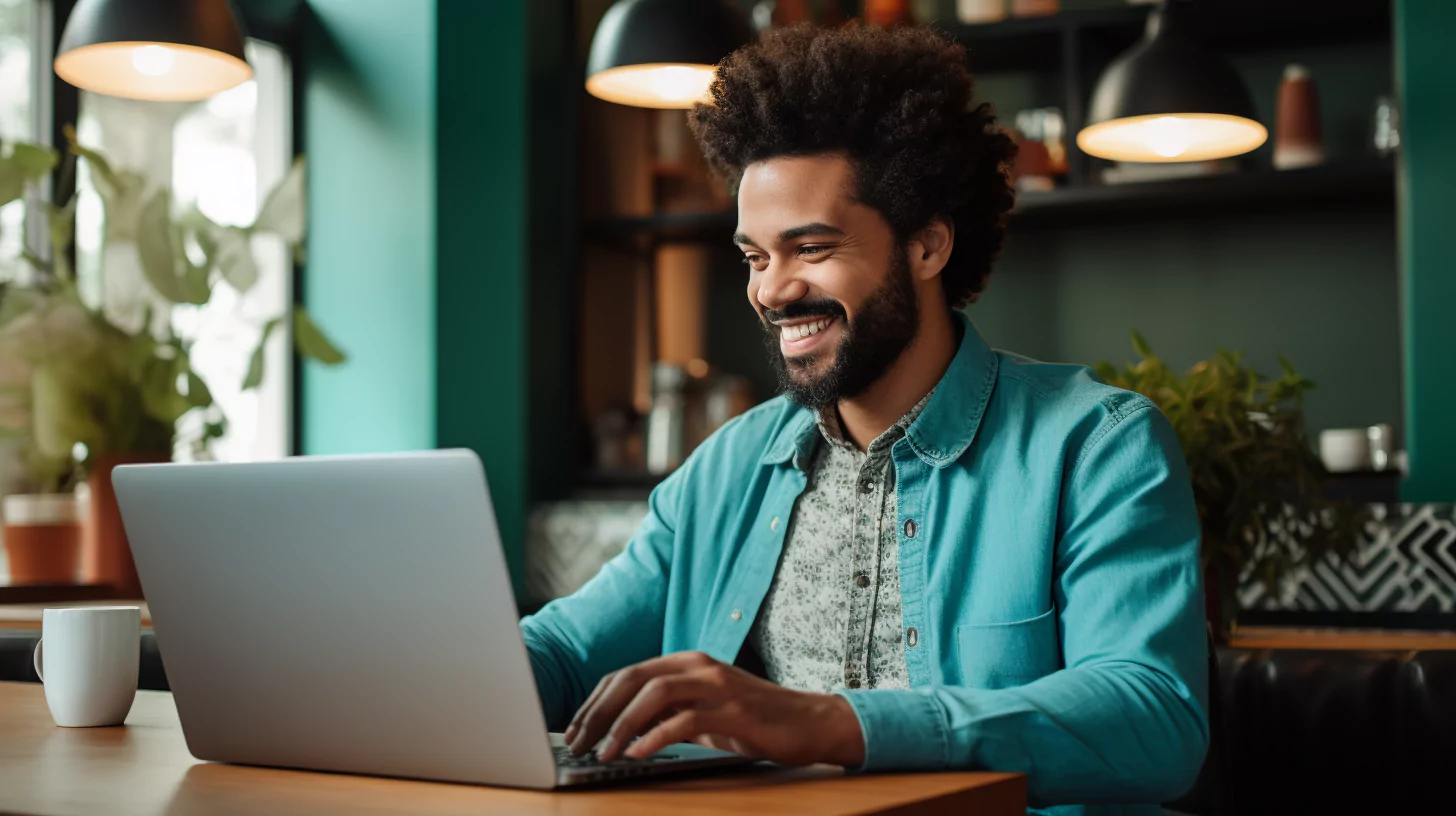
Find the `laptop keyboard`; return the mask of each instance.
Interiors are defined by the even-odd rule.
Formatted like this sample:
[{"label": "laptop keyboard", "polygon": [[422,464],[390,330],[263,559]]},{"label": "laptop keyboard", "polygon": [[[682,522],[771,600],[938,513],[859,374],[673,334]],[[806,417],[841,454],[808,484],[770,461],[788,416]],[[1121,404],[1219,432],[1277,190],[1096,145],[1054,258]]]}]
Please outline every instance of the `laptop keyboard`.
[{"label": "laptop keyboard", "polygon": [[595,750],[590,751],[579,757],[573,756],[568,746],[552,746],[557,766],[570,768],[585,767],[626,768],[650,766],[665,761],[677,760],[679,756],[668,754],[657,754],[645,759],[622,758],[609,762],[604,761],[599,758]]}]

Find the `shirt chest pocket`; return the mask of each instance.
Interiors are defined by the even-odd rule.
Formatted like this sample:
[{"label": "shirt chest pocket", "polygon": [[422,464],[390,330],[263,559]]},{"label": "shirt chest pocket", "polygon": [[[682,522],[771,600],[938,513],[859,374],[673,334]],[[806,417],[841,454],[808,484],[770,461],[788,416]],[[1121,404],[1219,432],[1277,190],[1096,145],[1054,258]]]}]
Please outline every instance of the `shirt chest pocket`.
[{"label": "shirt chest pocket", "polygon": [[1033,618],[1010,623],[961,625],[956,627],[956,643],[963,685],[974,688],[997,689],[1024,685],[1058,670],[1061,666],[1055,608]]}]

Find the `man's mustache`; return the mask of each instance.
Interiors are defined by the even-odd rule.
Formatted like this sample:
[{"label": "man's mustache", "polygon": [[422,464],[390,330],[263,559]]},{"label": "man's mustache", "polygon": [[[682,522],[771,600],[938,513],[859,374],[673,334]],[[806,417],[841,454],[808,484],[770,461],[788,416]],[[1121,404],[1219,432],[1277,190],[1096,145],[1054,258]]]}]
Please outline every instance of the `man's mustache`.
[{"label": "man's mustache", "polygon": [[811,317],[847,317],[847,313],[842,304],[832,299],[818,298],[819,299],[798,301],[788,304],[781,309],[766,309],[763,314],[763,320],[766,329],[775,330],[774,323]]}]

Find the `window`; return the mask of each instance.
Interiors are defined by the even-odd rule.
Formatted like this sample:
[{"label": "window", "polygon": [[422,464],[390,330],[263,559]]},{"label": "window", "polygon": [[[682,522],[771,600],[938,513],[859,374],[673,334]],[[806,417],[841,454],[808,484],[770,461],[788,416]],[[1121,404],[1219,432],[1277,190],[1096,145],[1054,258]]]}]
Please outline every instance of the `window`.
[{"label": "window", "polygon": [[[40,0],[0,0],[0,142],[41,141],[40,111],[42,107],[41,77],[49,77],[46,72],[37,69],[40,64],[47,61],[41,46],[40,28],[43,9]],[[26,272],[20,254],[23,244],[24,202],[17,201],[0,208],[0,279],[12,280]]]},{"label": "window", "polygon": [[[167,305],[145,284],[135,252],[122,235],[110,234],[87,172],[78,174],[77,261],[79,282],[90,303],[103,303],[109,316],[120,325],[138,328],[149,302],[169,317],[176,332],[194,341],[191,363],[209,385],[218,410],[194,410],[179,420],[175,457],[179,462],[194,459],[192,443],[219,411],[227,418],[227,432],[211,444],[211,456],[226,462],[286,457],[291,445],[291,337],[282,325],[270,336],[262,387],[243,393],[241,384],[264,321],[282,313],[291,302],[291,260],[284,244],[274,237],[255,238],[253,248],[259,271],[259,282],[240,298],[230,287],[218,286],[205,306]],[[291,68],[281,48],[261,41],[249,41],[246,54],[256,73],[253,80],[202,102],[187,104],[139,102],[81,93],[78,133],[82,141],[100,147],[116,165],[143,173],[151,191],[169,185],[178,211],[192,206],[222,225],[251,225],[267,192],[283,179],[292,163]]]}]

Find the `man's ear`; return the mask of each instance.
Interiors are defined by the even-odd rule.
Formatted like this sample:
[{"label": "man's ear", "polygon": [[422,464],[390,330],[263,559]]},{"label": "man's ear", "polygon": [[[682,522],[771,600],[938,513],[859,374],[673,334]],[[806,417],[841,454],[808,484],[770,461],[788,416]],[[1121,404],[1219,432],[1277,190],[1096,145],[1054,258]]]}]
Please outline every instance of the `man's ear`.
[{"label": "man's ear", "polygon": [[929,280],[938,276],[950,257],[954,241],[954,224],[950,219],[937,216],[925,227],[912,235],[908,243],[909,264],[913,277],[919,281]]}]

